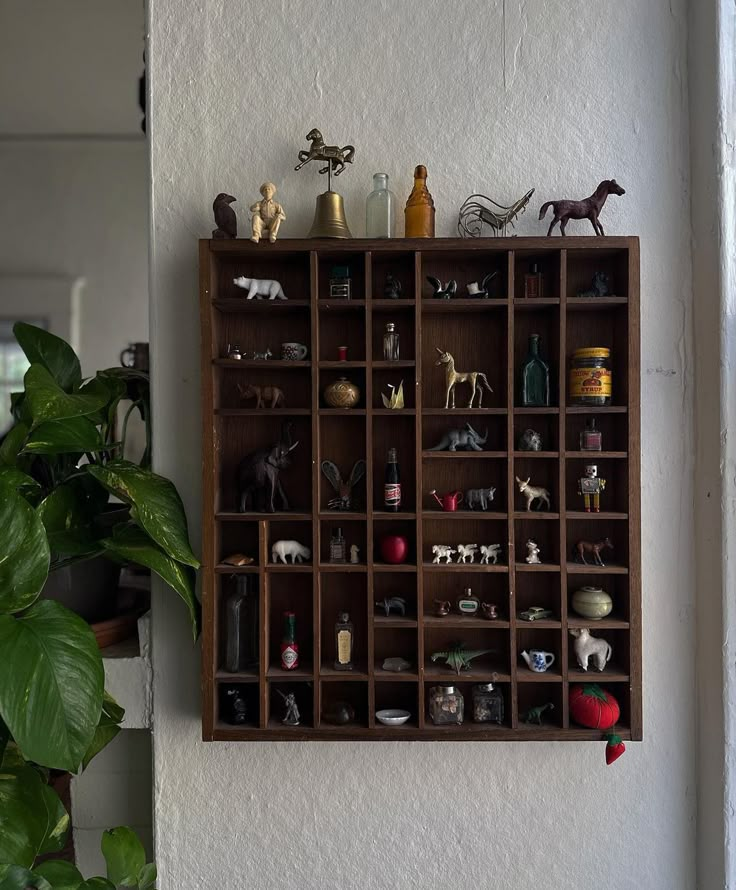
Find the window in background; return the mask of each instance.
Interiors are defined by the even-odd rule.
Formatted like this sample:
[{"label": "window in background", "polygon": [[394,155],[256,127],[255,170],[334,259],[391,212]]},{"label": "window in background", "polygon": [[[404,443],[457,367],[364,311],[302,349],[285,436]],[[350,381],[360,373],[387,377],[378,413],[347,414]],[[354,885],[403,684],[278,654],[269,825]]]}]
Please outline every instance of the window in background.
[{"label": "window in background", "polygon": [[[23,378],[30,364],[13,336],[13,324],[19,319],[0,319],[0,435],[4,435],[12,425],[11,408],[11,393],[19,391],[23,388]],[[23,319],[23,320],[47,329],[48,325],[46,319]]]}]

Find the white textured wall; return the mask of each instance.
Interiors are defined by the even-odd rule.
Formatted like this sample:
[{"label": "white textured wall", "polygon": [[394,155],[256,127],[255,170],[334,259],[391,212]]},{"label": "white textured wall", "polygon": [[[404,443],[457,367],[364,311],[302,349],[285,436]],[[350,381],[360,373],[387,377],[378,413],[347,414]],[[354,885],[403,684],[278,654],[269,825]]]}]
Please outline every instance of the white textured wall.
[{"label": "white textured wall", "polygon": [[[356,164],[339,179],[354,235],[362,234],[363,202],[374,170],[387,171],[403,202],[415,163],[426,163],[438,211],[438,236],[452,235],[458,203],[472,191],[485,191],[505,204],[535,185],[535,206],[550,197],[588,195],[601,178],[616,176],[628,194],[608,203],[603,221],[609,232],[642,236],[644,704],[645,738],[612,768],[604,767],[602,744],[203,744],[199,739],[198,661],[188,642],[183,613],[168,592],[156,595],[154,618],[154,717],[156,853],[163,888],[356,889],[517,887],[688,890],[694,886],[693,550],[692,421],[693,409],[687,119],[684,0],[473,2],[298,2],[269,4],[151,0],[153,239],[152,306],[158,468],[176,480],[197,530],[200,452],[196,238],[209,235],[211,198],[222,189],[240,197],[241,212],[266,176],[277,183],[289,217],[283,236],[303,236],[311,220],[315,194],[325,186],[314,170],[292,171],[306,131],[317,125],[329,141],[357,145]],[[543,234],[530,210],[516,231]]]}]

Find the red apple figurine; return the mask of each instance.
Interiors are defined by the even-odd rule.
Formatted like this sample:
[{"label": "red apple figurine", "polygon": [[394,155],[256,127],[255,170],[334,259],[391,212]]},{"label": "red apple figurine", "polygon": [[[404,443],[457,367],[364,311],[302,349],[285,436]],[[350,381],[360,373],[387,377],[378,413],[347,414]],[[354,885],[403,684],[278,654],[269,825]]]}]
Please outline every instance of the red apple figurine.
[{"label": "red apple figurine", "polygon": [[385,535],[380,542],[380,553],[382,558],[386,563],[393,564],[400,564],[405,562],[408,555],[409,547],[407,538],[401,535]]}]

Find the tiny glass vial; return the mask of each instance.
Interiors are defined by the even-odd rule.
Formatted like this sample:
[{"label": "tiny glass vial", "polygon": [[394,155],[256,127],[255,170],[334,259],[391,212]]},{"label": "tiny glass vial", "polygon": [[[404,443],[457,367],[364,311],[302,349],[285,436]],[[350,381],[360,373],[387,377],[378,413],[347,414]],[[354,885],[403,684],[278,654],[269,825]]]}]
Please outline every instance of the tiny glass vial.
[{"label": "tiny glass vial", "polygon": [[345,563],[347,557],[346,542],[341,528],[337,528],[333,533],[330,542],[330,563]]},{"label": "tiny glass vial", "polygon": [[334,669],[348,671],[353,669],[353,624],[347,612],[341,612],[336,623],[335,628],[336,657],[334,663]]},{"label": "tiny glass vial", "polygon": [[351,299],[351,285],[350,270],[348,266],[335,266],[331,269],[329,281],[329,297],[332,299]]},{"label": "tiny glass vial", "polygon": [[501,691],[491,683],[475,685],[472,690],[473,702],[473,721],[477,723],[494,723],[501,725],[504,719],[504,700]]},{"label": "tiny glass vial", "polygon": [[399,335],[395,328],[395,323],[387,323],[385,332],[383,338],[383,352],[384,360],[389,361],[398,361],[400,353],[399,339]]},{"label": "tiny glass vial", "polygon": [[586,422],[585,428],[580,434],[580,451],[602,451],[602,433],[596,426],[596,419],[591,417]]},{"label": "tiny glass vial", "polygon": [[535,263],[530,267],[530,271],[524,276],[524,297],[531,299],[538,299],[543,297],[543,276],[539,269],[538,265]]},{"label": "tiny glass vial", "polygon": [[396,196],[388,189],[388,175],[384,173],[375,173],[373,177],[373,189],[366,199],[366,237],[378,239],[383,238],[394,238],[395,232]]},{"label": "tiny glass vial", "polygon": [[462,725],[464,714],[464,700],[462,694],[453,685],[430,687],[429,706],[430,718],[435,725],[452,724]]}]

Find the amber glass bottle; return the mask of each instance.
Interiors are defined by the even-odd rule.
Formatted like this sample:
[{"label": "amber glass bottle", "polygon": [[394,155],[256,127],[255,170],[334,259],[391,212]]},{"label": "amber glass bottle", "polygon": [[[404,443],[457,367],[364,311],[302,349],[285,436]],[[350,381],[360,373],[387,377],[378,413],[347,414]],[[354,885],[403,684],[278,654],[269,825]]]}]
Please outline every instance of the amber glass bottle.
[{"label": "amber glass bottle", "polygon": [[425,166],[419,164],[414,171],[414,186],[405,207],[405,237],[433,238],[435,234],[435,209],[433,199],[427,188],[427,170]]}]

